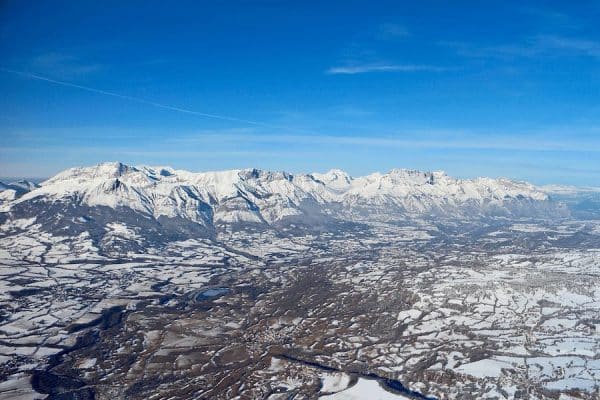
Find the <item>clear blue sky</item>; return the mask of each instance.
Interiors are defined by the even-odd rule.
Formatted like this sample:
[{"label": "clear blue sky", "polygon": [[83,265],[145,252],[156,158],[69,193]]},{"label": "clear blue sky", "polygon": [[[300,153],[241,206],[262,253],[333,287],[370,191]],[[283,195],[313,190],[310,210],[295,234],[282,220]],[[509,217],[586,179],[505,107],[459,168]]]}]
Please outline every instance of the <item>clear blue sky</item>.
[{"label": "clear blue sky", "polygon": [[116,159],[131,164],[170,165],[195,171],[247,167],[306,172],[342,168],[355,175],[399,167],[446,171],[458,177],[504,176],[541,183],[600,185],[600,1],[544,2],[500,1],[470,2],[456,1],[382,2],[175,1],[4,1],[0,6],[0,176],[48,176],[68,167]]}]

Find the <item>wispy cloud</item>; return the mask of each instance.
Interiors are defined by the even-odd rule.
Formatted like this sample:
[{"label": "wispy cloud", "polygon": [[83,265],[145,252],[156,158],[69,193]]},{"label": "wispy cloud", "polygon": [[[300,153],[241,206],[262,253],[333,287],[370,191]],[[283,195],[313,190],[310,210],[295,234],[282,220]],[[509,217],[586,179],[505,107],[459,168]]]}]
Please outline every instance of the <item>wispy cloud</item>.
[{"label": "wispy cloud", "polygon": [[378,37],[384,39],[392,39],[403,38],[409,36],[410,34],[408,30],[405,26],[395,23],[384,23],[379,26],[378,33]]},{"label": "wispy cloud", "polygon": [[[285,135],[252,133],[249,131],[242,134],[222,134],[215,132],[203,132],[199,134],[171,138],[166,141],[179,146],[225,144],[232,143],[262,146],[263,144],[296,145],[355,146],[362,147],[376,147],[418,149],[496,150],[503,151],[525,151],[546,152],[550,151],[577,152],[600,152],[600,141],[594,137],[586,138],[574,138],[566,133],[555,135],[551,138],[548,132],[530,133],[523,137],[515,135],[473,133],[461,131],[415,131],[393,136],[358,135],[354,136],[342,135]],[[410,139],[415,136],[421,139]],[[564,138],[569,136],[570,140]]]},{"label": "wispy cloud", "polygon": [[536,37],[535,45],[541,50],[562,50],[582,55],[598,58],[600,58],[600,41],[577,38],[558,36],[546,35]]},{"label": "wispy cloud", "polygon": [[526,38],[519,42],[499,44],[497,45],[481,45],[472,43],[458,42],[440,42],[440,45],[452,48],[459,54],[463,56],[475,58],[502,58],[529,57],[538,57],[543,56],[550,57],[573,56],[584,56],[596,58],[600,58],[600,41],[597,41],[584,38],[556,35],[538,35]]},{"label": "wispy cloud", "polygon": [[34,57],[31,62],[32,68],[43,73],[63,78],[75,78],[95,72],[99,71],[102,67],[99,63],[88,63],[78,57],[72,55],[55,52],[48,52]]},{"label": "wispy cloud", "polygon": [[332,115],[341,116],[339,117],[362,118],[372,116],[376,113],[370,110],[365,109],[361,107],[352,105],[342,105],[340,106],[332,107],[330,111],[331,111]]},{"label": "wispy cloud", "polygon": [[543,26],[551,26],[555,28],[561,29],[578,30],[582,28],[582,23],[566,13],[555,10],[542,7],[533,7],[528,5],[523,7],[520,11],[530,17],[533,17],[538,23]]},{"label": "wispy cloud", "polygon": [[325,73],[334,75],[337,74],[344,74],[348,75],[379,72],[443,72],[449,70],[449,68],[428,65],[410,64],[365,64],[361,65],[354,65],[331,67]]},{"label": "wispy cloud", "polygon": [[390,58],[378,54],[390,46],[387,42],[400,40],[412,35],[404,25],[393,22],[384,22],[372,26],[367,31],[360,34],[358,39],[356,38],[342,48],[340,56],[333,66],[326,69],[325,73],[331,75],[350,75],[371,73],[395,72],[400,73],[423,72],[441,72],[453,69],[441,66],[413,63],[408,60],[401,62],[390,61]]}]

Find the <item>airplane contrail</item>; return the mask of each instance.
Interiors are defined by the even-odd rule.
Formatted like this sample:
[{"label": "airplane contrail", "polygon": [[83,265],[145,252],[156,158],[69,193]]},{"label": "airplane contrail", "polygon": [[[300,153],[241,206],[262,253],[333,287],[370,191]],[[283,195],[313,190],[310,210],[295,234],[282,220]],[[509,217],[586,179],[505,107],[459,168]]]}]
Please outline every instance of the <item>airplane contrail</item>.
[{"label": "airplane contrail", "polygon": [[163,109],[203,117],[247,124],[277,129],[300,132],[297,129],[281,126],[272,125],[267,123],[214,114],[206,113],[160,103],[133,96],[125,95],[114,92],[104,90],[50,78],[37,74],[0,67],[0,71],[6,72],[28,78],[47,82],[59,85],[78,89],[90,92],[114,97],[139,103],[144,104]]}]

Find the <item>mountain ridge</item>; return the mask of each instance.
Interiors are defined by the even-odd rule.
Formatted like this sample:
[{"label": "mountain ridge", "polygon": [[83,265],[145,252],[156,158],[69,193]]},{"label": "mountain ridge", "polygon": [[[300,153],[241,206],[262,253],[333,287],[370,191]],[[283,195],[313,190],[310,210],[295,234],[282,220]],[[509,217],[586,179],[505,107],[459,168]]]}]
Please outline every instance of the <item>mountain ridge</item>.
[{"label": "mountain ridge", "polygon": [[[113,179],[125,185],[143,187],[159,186],[164,183],[169,188],[180,186],[193,186],[210,191],[213,197],[222,198],[232,194],[243,185],[253,180],[263,183],[282,182],[294,182],[297,186],[323,200],[336,192],[329,193],[314,191],[315,187],[336,188],[338,193],[366,196],[376,196],[382,192],[399,196],[408,196],[417,192],[426,193],[430,195],[451,195],[466,198],[478,198],[491,197],[495,199],[506,197],[524,196],[537,200],[548,200],[548,195],[530,183],[502,178],[487,178],[459,179],[453,178],[441,171],[431,172],[424,172],[412,169],[393,169],[387,173],[376,172],[365,176],[355,177],[339,169],[333,169],[325,173],[293,174],[283,171],[271,171],[252,168],[217,171],[195,172],[174,169],[170,167],[132,166],[119,162],[105,162],[94,166],[69,168],[42,182],[38,185],[33,185],[19,202],[41,194],[59,195],[65,192],[84,191],[94,186],[105,185]],[[436,186],[442,190],[428,190],[426,185]],[[341,184],[331,185],[331,182],[341,182]],[[283,189],[281,186],[273,189]],[[446,190],[439,184],[443,184]]]},{"label": "mountain ridge", "polygon": [[18,196],[2,203],[4,218],[46,218],[47,224],[73,228],[73,220],[95,221],[99,224],[121,219],[145,226],[153,220],[157,233],[167,225],[178,231],[188,229],[198,235],[199,229],[209,235],[224,227],[259,226],[278,229],[283,225],[320,227],[339,222],[358,222],[366,218],[394,218],[407,219],[419,217],[468,219],[487,217],[546,217],[564,214],[566,210],[558,203],[554,203],[548,195],[529,183],[501,178],[456,179],[440,171],[428,172],[406,169],[394,169],[387,173],[374,173],[356,178],[341,170],[333,169],[325,173],[300,174],[251,168],[221,171],[193,172],[166,167],[132,166],[117,162],[106,162],[94,166],[68,168]]}]

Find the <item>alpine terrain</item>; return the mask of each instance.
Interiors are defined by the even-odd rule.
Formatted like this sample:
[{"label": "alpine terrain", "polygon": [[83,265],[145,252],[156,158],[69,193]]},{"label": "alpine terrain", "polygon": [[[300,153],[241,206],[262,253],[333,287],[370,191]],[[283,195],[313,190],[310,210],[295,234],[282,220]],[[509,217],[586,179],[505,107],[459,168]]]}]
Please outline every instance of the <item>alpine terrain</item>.
[{"label": "alpine terrain", "polygon": [[114,162],[70,169],[38,184],[26,181],[0,183],[0,399],[27,398],[74,399],[190,399],[314,399],[600,399],[600,212],[596,189],[535,185],[507,179],[457,179],[443,173],[398,169],[354,178],[342,170],[304,174],[247,169],[212,172],[192,172],[165,167],[133,166]]}]

